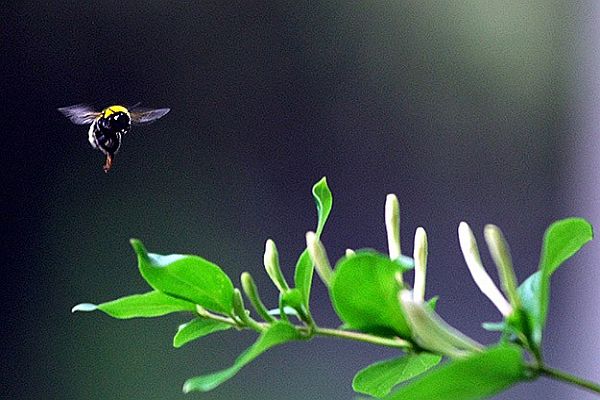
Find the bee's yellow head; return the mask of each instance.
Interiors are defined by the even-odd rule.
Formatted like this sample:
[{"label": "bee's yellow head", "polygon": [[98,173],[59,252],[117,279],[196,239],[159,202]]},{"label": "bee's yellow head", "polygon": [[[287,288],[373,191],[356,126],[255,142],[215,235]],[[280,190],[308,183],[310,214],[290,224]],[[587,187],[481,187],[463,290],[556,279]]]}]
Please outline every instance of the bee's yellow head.
[{"label": "bee's yellow head", "polygon": [[130,115],[129,111],[125,107],[118,105],[113,105],[106,108],[102,111],[102,118],[106,118],[112,115],[113,114],[121,112],[127,114],[129,117]]}]

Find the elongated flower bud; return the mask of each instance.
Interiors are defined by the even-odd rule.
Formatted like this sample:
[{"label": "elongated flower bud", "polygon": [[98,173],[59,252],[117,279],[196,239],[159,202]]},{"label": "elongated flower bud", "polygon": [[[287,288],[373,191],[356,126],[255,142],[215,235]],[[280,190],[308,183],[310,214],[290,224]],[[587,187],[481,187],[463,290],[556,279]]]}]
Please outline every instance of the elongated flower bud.
[{"label": "elongated flower bud", "polygon": [[265,247],[264,260],[264,265],[267,272],[269,276],[275,285],[282,294],[288,290],[289,290],[289,286],[286,281],[280,268],[279,257],[275,244],[270,238],[266,243]]},{"label": "elongated flower bud", "polygon": [[247,297],[248,297],[256,311],[260,314],[263,319],[268,322],[274,322],[276,319],[269,314],[267,309],[263,303],[258,292],[258,289],[251,275],[247,272],[243,272],[241,275],[241,281],[242,287]]},{"label": "elongated flower bud", "polygon": [[329,287],[331,284],[331,280],[333,275],[333,271],[324,247],[322,243],[314,232],[308,232],[306,235],[307,248],[311,259],[321,280]]},{"label": "elongated flower bud", "polygon": [[504,297],[485,270],[482,264],[474,235],[472,231],[466,222],[461,222],[458,229],[459,239],[460,245],[465,261],[474,280],[480,289],[492,302],[504,316],[509,316],[513,311],[512,307]]},{"label": "elongated flower bud", "polygon": [[413,295],[414,300],[418,302],[423,302],[425,294],[426,274],[426,270],[428,251],[428,244],[425,230],[420,226],[416,231],[414,241],[414,255],[413,255],[415,267],[414,266],[415,273]]},{"label": "elongated flower bud", "polygon": [[388,250],[390,259],[394,260],[401,256],[400,231],[400,219],[399,204],[397,196],[394,194],[388,194],[386,198],[385,209],[385,222],[387,234]]},{"label": "elongated flower bud", "polygon": [[517,290],[517,282],[508,245],[500,229],[494,225],[486,225],[484,229],[484,235],[491,255],[497,267],[502,287],[512,306],[515,308],[520,308],[520,299]]},{"label": "elongated flower bud", "polygon": [[243,298],[241,293],[238,288],[234,288],[233,299],[233,303],[234,311],[237,316],[241,322],[241,323],[258,331],[262,331],[263,329],[258,323],[249,316],[249,312],[245,308]]},{"label": "elongated flower bud", "polygon": [[435,352],[454,358],[463,357],[482,350],[483,346],[460,332],[449,325],[423,303],[414,301],[412,293],[408,290],[401,290],[399,294],[399,300],[406,315],[410,326],[413,337],[420,346],[427,350]]}]

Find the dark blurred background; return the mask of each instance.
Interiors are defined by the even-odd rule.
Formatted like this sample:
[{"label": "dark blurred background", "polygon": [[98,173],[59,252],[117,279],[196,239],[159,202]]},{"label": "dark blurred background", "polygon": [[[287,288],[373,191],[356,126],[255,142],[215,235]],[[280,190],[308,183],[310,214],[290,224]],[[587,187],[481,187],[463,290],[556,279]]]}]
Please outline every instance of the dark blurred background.
[{"label": "dark blurred background", "polygon": [[[439,312],[447,321],[479,340],[491,344],[497,337],[480,329],[480,322],[500,320],[500,315],[473,284],[459,252],[456,230],[461,219],[469,222],[481,241],[484,223],[501,225],[511,245],[520,281],[536,269],[543,230],[555,219],[578,214],[599,225],[597,114],[600,33],[596,22],[600,14],[595,3],[539,0],[499,2],[459,1],[305,2],[24,1],[5,2],[0,19],[2,142],[2,325],[1,399],[352,399],[351,380],[356,371],[395,352],[367,345],[323,339],[276,348],[243,369],[237,377],[211,393],[183,395],[180,388],[186,378],[224,368],[256,337],[252,332],[216,334],[177,350],[170,343],[182,316],[170,316],[155,320],[113,320],[102,314],[70,314],[71,306],[83,301],[100,302],[146,290],[127,239],[140,237],[154,253],[196,253],[221,265],[235,280],[243,270],[252,272],[266,299],[277,297],[261,266],[265,239],[275,239],[288,277],[316,218],[310,191],[313,182],[326,175],[334,195],[334,207],[323,240],[333,260],[348,247],[386,249],[383,208],[386,193],[397,193],[401,201],[403,250],[412,253],[412,234],[419,224],[427,229],[430,246],[428,295],[440,294]],[[545,338],[548,363],[599,381],[599,272],[593,272],[600,247],[595,241],[555,276],[550,319]],[[134,130],[125,140],[109,175],[102,172],[103,157],[87,144],[87,128],[70,124],[55,108],[81,102],[102,106],[140,102],[149,107],[171,107],[172,112],[156,124]],[[513,388],[498,399],[592,399],[582,392],[548,380]],[[339,323],[330,307],[323,284],[314,281],[314,312],[320,325],[335,326]],[[494,271],[484,246],[480,244],[489,271]]]}]

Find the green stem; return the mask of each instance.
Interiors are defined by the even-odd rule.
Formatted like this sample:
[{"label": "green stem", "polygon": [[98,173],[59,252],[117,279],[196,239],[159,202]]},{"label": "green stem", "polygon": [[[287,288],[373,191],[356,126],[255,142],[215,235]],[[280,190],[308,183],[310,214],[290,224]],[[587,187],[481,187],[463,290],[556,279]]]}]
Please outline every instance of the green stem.
[{"label": "green stem", "polygon": [[543,365],[538,368],[539,372],[549,378],[569,383],[570,384],[575,385],[593,392],[600,394],[600,385],[595,383],[569,374]]},{"label": "green stem", "polygon": [[382,346],[406,349],[412,348],[412,346],[409,342],[399,338],[390,339],[363,333],[333,329],[316,327],[314,329],[314,334],[322,336],[335,337],[351,340],[365,342]]},{"label": "green stem", "polygon": [[197,313],[199,317],[209,319],[228,324],[234,327],[239,327],[239,325],[233,318],[220,315],[212,313],[202,308],[197,308]]},{"label": "green stem", "polygon": [[[408,341],[398,338],[386,338],[364,333],[312,326],[300,326],[294,325],[296,329],[309,335],[323,336],[328,337],[335,337],[350,340],[364,342],[382,346],[404,349],[413,349],[413,345]],[[254,321],[256,326],[240,325],[231,318],[212,313],[205,310],[198,312],[200,317],[211,319],[244,329],[264,330],[271,324],[267,323],[262,323]]]}]

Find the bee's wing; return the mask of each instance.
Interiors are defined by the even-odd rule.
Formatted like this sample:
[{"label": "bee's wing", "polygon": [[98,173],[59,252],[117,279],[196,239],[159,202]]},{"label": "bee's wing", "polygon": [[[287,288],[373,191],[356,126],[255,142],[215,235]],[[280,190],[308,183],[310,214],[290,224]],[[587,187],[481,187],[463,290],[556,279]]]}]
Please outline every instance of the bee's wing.
[{"label": "bee's wing", "polygon": [[170,108],[151,109],[149,108],[136,107],[130,111],[132,123],[138,125],[151,123],[162,117],[167,114],[170,110]]},{"label": "bee's wing", "polygon": [[75,124],[79,125],[90,124],[102,113],[94,110],[91,106],[83,104],[78,104],[71,106],[58,108],[59,113],[60,112],[68,118]]}]

